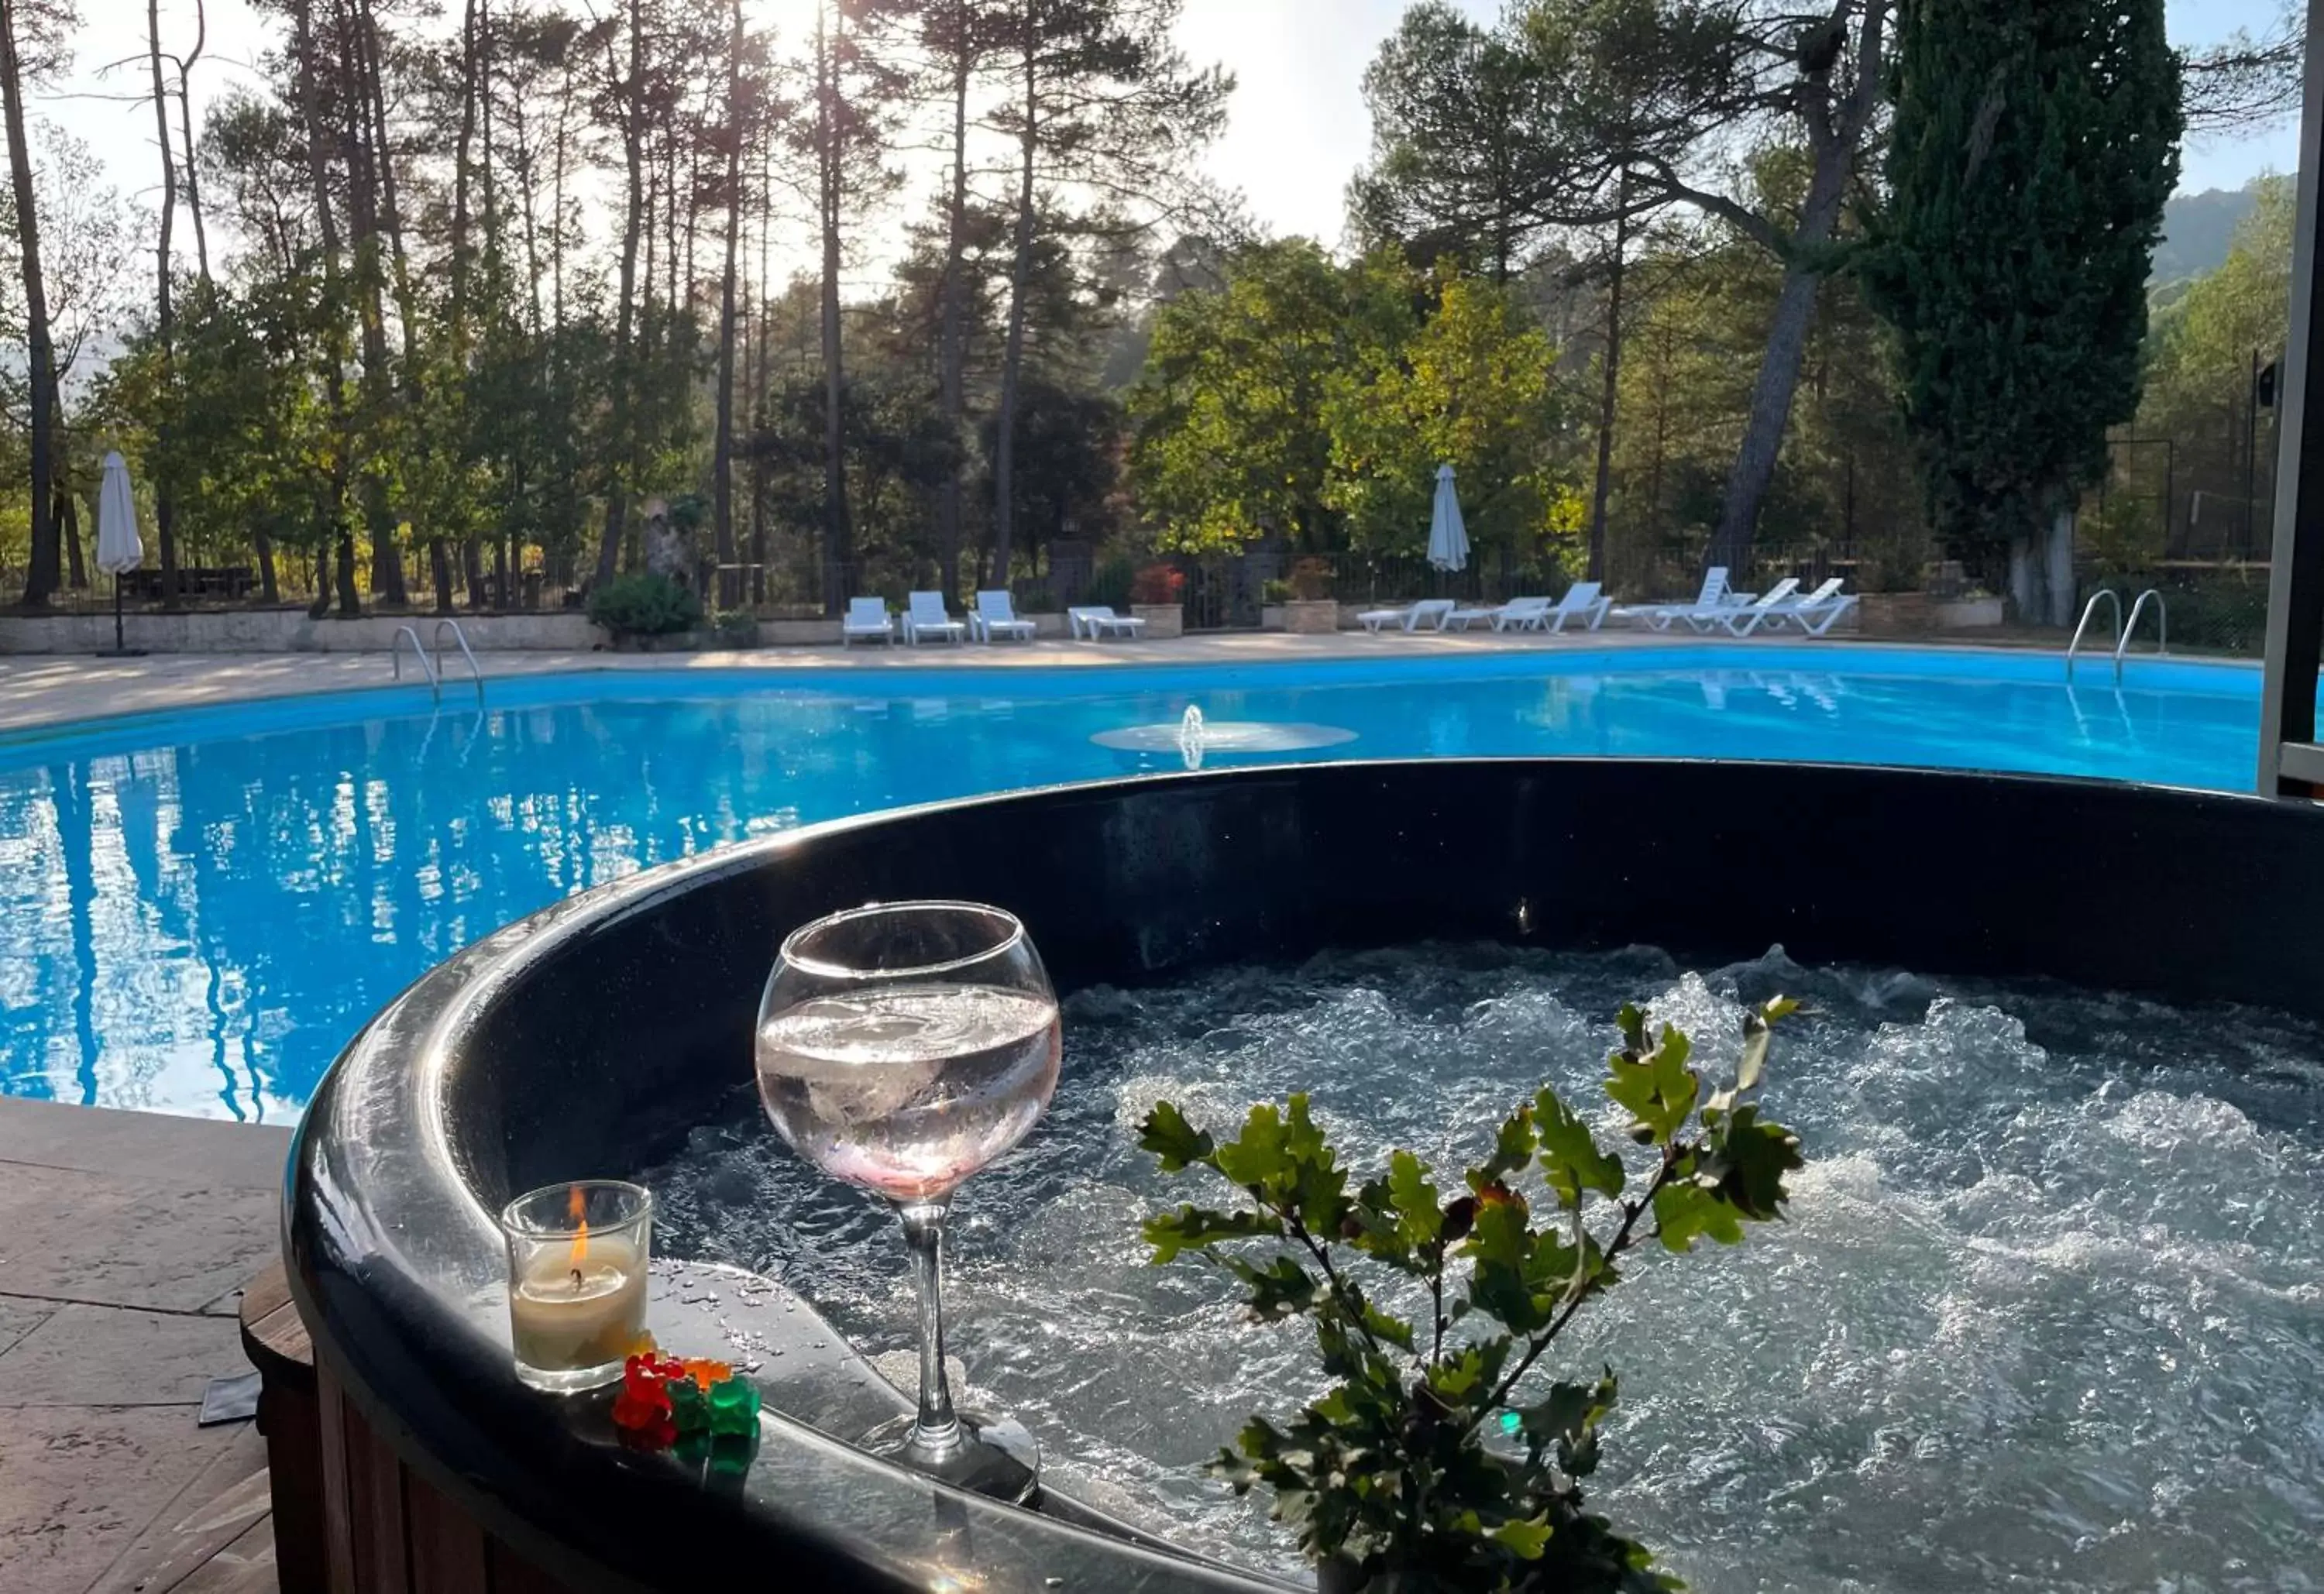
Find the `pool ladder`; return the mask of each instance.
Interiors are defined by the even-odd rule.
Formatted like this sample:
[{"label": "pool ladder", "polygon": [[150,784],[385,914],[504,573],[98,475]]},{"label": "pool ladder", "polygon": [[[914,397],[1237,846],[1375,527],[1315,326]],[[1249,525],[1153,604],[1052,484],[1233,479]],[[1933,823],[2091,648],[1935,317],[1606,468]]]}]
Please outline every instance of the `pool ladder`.
[{"label": "pool ladder", "polygon": [[444,636],[447,629],[470,670],[480,709],[484,703],[484,686],[480,666],[457,621],[447,616],[437,620],[433,634],[434,656],[424,646],[416,629],[409,624],[399,626],[392,650],[395,678],[401,681],[403,645],[406,640],[431,688],[431,696],[440,703],[444,677]]},{"label": "pool ladder", "polygon": [[2158,654],[2167,654],[2167,600],[2158,589],[2148,589],[2137,595],[2126,622],[2117,592],[2110,588],[2101,588],[2088,601],[2065,658],[2068,683],[2073,682],[2077,655],[2102,601],[2112,606],[2115,626],[2113,661],[2115,679],[2117,686],[2122,680],[2126,652],[2150,600],[2154,604],[2158,624]]}]

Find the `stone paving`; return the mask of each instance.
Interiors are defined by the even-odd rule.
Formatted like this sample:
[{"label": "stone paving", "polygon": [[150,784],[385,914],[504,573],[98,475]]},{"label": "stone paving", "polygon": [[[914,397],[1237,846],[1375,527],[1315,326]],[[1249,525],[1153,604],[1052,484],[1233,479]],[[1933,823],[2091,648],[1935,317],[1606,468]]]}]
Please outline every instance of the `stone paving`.
[{"label": "stone paving", "polygon": [[10,1594],[167,1594],[272,1586],[263,1444],[250,1422],[198,1428],[198,1408],[209,1378],[246,1372],[235,1316],[240,1286],[279,1253],[281,1180],[290,1130],[0,1098],[0,1589]]}]

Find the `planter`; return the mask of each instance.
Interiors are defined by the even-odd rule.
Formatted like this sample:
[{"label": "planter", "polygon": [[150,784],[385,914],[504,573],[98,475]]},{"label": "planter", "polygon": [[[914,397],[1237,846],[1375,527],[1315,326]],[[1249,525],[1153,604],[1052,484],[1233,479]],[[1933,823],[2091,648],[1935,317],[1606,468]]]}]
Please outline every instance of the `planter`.
[{"label": "planter", "polygon": [[1285,628],[1293,634],[1332,634],[1338,631],[1340,624],[1340,604],[1334,600],[1293,600],[1284,604]]},{"label": "planter", "polygon": [[1184,635],[1184,604],[1132,604],[1130,608],[1133,616],[1146,622],[1142,636],[1148,640],[1163,640],[1178,638]]},{"label": "planter", "polygon": [[1260,612],[1262,631],[1277,631],[1286,630],[1287,625],[1285,604],[1264,604]]},{"label": "planter", "polygon": [[1859,632],[1868,636],[1900,636],[1926,634],[1936,628],[1937,604],[1926,592],[1863,594],[1858,611]]},{"label": "planter", "polygon": [[1933,604],[1933,622],[1938,630],[1948,631],[1996,627],[2005,623],[2005,600],[1997,596],[1939,601]]}]

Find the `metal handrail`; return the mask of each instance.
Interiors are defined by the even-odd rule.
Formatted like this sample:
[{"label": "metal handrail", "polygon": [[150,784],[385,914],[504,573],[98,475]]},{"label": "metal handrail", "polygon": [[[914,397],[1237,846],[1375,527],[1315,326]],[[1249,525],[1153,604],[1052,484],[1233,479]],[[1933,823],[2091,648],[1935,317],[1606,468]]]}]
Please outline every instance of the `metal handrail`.
[{"label": "metal handrail", "polygon": [[479,707],[484,704],[484,686],[480,667],[456,620],[447,617],[437,620],[433,635],[436,655],[436,675],[439,684],[442,678],[443,636],[447,627],[470,668],[476,690]]},{"label": "metal handrail", "polygon": [[398,627],[391,650],[395,680],[401,679],[401,643],[408,638],[414,654],[431,689],[431,697],[440,701],[440,671],[437,663],[431,660],[415,629],[408,624]]},{"label": "metal handrail", "polygon": [[2154,600],[2158,621],[2158,655],[2167,655],[2167,601],[2159,589],[2147,589],[2137,597],[2131,609],[2115,651],[2115,665],[2117,682],[2121,679],[2125,655],[2149,599]]},{"label": "metal handrail", "polygon": [[[2076,655],[2101,600],[2112,604],[2116,628],[2114,639],[2118,646],[2125,633],[2124,615],[2118,594],[2111,588],[2099,588],[2088,602],[2069,648],[2066,659],[2066,672],[2069,684],[2073,680]],[[2120,672],[2119,654],[2116,659],[2117,679]]]}]

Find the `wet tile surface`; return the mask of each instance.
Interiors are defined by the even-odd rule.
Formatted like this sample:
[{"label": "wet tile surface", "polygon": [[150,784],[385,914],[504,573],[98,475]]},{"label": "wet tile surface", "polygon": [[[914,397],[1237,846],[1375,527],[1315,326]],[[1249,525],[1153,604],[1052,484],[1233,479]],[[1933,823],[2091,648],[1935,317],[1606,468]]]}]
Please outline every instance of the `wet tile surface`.
[{"label": "wet tile surface", "polygon": [[103,1306],[65,1304],[0,1357],[0,1406],[198,1405],[209,1379],[248,1370],[232,1317],[153,1313]]},{"label": "wet tile surface", "polygon": [[280,1185],[289,1132],[128,1112],[0,1100],[0,1590],[7,1594],[82,1594],[101,1584],[111,1594],[214,1588],[214,1594],[255,1594],[272,1585],[272,1537],[263,1509],[263,1444],[249,1422],[201,1430],[195,1420],[208,1379],[246,1371],[234,1314],[238,1289],[278,1253]]},{"label": "wet tile surface", "polygon": [[231,1431],[196,1429],[192,1407],[119,1408],[44,1407],[13,1410],[0,1424],[0,1587],[12,1594],[82,1594],[231,1440]]}]

